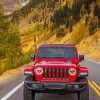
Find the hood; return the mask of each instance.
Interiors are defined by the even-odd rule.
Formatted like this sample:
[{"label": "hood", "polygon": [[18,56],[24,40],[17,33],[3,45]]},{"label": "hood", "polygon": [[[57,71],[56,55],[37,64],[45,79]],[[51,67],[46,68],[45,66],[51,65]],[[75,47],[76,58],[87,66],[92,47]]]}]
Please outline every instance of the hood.
[{"label": "hood", "polygon": [[45,65],[50,65],[50,64],[54,65],[52,64],[56,65],[54,64],[60,65],[64,64],[62,65],[66,64],[64,65],[69,64],[73,64],[77,65],[78,63],[78,59],[70,59],[58,58],[54,59],[56,58],[52,59],[54,58],[50,59],[44,59],[46,58],[42,59],[37,59],[35,63],[36,64],[43,65],[47,64]]}]

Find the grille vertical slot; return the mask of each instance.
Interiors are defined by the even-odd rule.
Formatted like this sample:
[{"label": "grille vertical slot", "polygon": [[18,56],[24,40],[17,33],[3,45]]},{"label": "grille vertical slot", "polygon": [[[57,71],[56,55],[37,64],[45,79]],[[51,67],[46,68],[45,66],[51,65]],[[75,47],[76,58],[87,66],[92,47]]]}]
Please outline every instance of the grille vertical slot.
[{"label": "grille vertical slot", "polygon": [[61,78],[61,68],[58,68],[58,78]]},{"label": "grille vertical slot", "polygon": [[66,78],[68,78],[68,69],[66,69]]},{"label": "grille vertical slot", "polygon": [[54,70],[54,78],[58,78],[56,77],[57,75],[56,71],[57,72],[56,68],[55,67]]},{"label": "grille vertical slot", "polygon": [[53,68],[51,68],[50,71],[50,78],[53,78]]},{"label": "grille vertical slot", "polygon": [[65,78],[65,70],[66,69],[62,68],[62,78]]},{"label": "grille vertical slot", "polygon": [[49,68],[47,68],[47,73],[46,74],[48,79],[49,77]]}]

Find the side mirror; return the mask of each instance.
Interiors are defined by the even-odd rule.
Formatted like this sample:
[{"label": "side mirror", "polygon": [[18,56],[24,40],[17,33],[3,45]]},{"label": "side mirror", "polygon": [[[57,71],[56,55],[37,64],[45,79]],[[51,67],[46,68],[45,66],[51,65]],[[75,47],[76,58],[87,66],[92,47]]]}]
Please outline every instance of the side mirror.
[{"label": "side mirror", "polygon": [[31,54],[31,58],[34,62],[35,59],[35,55],[33,54]]},{"label": "side mirror", "polygon": [[84,60],[84,55],[79,55],[79,61],[82,62],[80,61]]}]

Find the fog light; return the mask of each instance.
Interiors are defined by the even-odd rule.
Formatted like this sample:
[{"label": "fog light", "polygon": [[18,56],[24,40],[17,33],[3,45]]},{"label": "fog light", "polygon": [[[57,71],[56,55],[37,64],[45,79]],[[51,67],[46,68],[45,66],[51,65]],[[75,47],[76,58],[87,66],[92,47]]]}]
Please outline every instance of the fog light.
[{"label": "fog light", "polygon": [[41,84],[32,84],[32,87],[35,88],[43,88],[43,85]]},{"label": "fog light", "polygon": [[72,89],[73,87],[73,85],[67,85],[67,89]]},{"label": "fog light", "polygon": [[79,85],[74,85],[75,90],[76,89],[79,89]]},{"label": "fog light", "polygon": [[37,84],[32,84],[33,89],[34,88],[37,88]]}]

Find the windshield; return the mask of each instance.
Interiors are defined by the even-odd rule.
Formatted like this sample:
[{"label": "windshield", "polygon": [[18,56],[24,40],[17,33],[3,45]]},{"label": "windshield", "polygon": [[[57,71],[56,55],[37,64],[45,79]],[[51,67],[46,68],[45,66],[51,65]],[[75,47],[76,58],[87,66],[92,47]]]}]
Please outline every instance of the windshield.
[{"label": "windshield", "polygon": [[38,57],[41,58],[76,58],[76,49],[74,48],[40,48],[39,50]]}]

